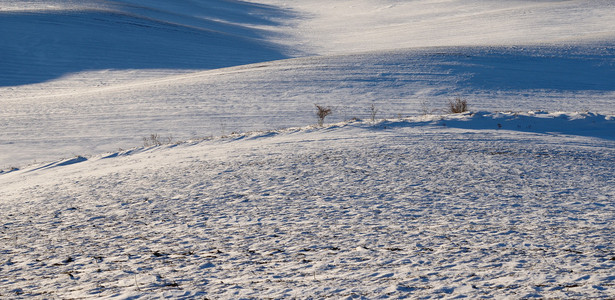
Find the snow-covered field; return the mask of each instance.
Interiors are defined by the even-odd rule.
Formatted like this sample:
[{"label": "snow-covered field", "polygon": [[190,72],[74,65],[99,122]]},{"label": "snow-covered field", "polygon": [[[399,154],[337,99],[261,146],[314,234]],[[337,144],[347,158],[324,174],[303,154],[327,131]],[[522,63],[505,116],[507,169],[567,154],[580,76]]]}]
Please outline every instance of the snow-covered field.
[{"label": "snow-covered field", "polygon": [[[53,297],[66,298],[111,297],[303,298],[470,297],[555,298],[611,297],[615,294],[614,199],[615,119],[597,115],[499,114],[482,113],[454,118],[427,117],[377,122],[353,122],[318,128],[311,127],[248,134],[64,160],[16,171],[1,176],[3,193],[0,294],[5,297]],[[555,128],[569,134],[547,134]]]},{"label": "snow-covered field", "polygon": [[[220,0],[181,1],[2,1],[0,11],[0,47],[0,298],[143,298],[477,298],[615,298],[615,69],[615,4],[611,1],[527,1],[447,0],[387,1],[262,0],[251,2]],[[472,114],[444,115],[447,102],[458,97],[468,100]],[[314,103],[334,107],[323,128],[315,126]],[[143,138],[156,133],[173,143],[141,148]],[[370,120],[370,106],[378,110],[375,122]]]}]

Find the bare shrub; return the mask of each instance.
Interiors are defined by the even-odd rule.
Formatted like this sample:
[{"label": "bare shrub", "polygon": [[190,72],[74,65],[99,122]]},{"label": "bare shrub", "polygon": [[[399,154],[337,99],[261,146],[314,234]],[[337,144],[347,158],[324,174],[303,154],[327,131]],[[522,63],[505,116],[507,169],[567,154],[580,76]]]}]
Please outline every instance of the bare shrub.
[{"label": "bare shrub", "polygon": [[437,110],[438,109],[433,109],[431,108],[426,100],[422,100],[420,104],[421,114],[425,116],[426,115],[430,115],[434,114]]},{"label": "bare shrub", "polygon": [[318,124],[319,126],[323,126],[324,121],[326,117],[332,113],[332,109],[330,107],[326,107],[315,104],[317,110],[316,114],[318,118]]},{"label": "bare shrub", "polygon": [[171,136],[164,138],[162,138],[159,134],[155,133],[154,134],[150,134],[150,136],[146,137],[143,138],[143,146],[146,147],[155,146],[159,146],[164,144],[168,144],[172,143],[173,137]]},{"label": "bare shrub", "polygon": [[375,117],[379,110],[375,108],[375,104],[374,106],[373,102],[369,108],[370,117],[372,122],[375,122]]},{"label": "bare shrub", "polygon": [[454,101],[450,100],[449,101],[449,112],[452,113],[462,113],[468,111],[468,106],[467,101],[462,99],[458,96]]}]

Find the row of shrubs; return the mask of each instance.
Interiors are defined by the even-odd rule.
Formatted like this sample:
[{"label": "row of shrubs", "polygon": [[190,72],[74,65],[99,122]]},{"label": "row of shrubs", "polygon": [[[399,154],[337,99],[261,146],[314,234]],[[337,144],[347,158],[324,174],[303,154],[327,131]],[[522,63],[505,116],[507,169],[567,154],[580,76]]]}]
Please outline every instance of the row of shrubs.
[{"label": "row of shrubs", "polygon": [[[454,100],[449,100],[449,104],[445,112],[452,113],[462,113],[468,111],[468,104],[466,100],[459,97]],[[332,109],[333,108],[316,104],[315,105],[317,109],[316,114],[318,121],[318,125],[322,126],[326,117],[332,114]],[[375,121],[376,114],[378,113],[378,109],[374,106],[376,105],[372,104],[369,108],[370,115],[372,122]]]},{"label": "row of shrubs", "polygon": [[[164,144],[168,144],[172,143],[173,137],[162,137],[157,134],[152,134],[149,136],[143,138],[143,146],[147,147],[154,146],[159,146]],[[448,113],[462,113],[468,111],[468,106],[467,101],[462,99],[458,97],[454,100],[449,100],[449,104],[445,111]],[[317,110],[316,115],[318,119],[318,125],[323,126],[326,117],[333,113],[333,108],[326,106],[315,104]],[[375,106],[373,103],[369,108],[370,118],[373,123],[379,110]]]}]

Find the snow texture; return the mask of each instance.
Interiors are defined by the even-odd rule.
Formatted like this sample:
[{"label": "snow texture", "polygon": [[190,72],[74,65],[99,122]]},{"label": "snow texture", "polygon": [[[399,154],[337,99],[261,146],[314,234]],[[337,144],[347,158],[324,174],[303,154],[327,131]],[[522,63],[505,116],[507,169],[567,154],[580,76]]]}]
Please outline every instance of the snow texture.
[{"label": "snow texture", "polygon": [[247,131],[292,127],[316,123],[314,104],[334,107],[330,121],[336,122],[355,118],[367,118],[372,104],[379,110],[377,118],[387,118],[441,112],[453,98],[462,97],[468,101],[472,110],[491,111],[591,111],[604,114],[615,114],[613,103],[615,96],[615,43],[613,46],[537,47],[428,48],[352,55],[302,58],[166,76],[162,73],[100,71],[83,76],[69,76],[62,80],[16,88],[0,88],[2,99],[0,145],[7,150],[0,153],[0,167],[5,168],[78,155],[90,155],[140,145],[142,138],[156,133],[165,137],[172,136],[177,140]]},{"label": "snow texture", "polygon": [[[468,297],[559,298],[606,297],[614,294],[615,249],[612,243],[614,218],[615,120],[595,115],[538,115],[479,114],[444,118],[437,116],[376,122],[357,122],[247,134],[181,144],[138,149],[32,167],[1,175],[2,254],[0,295],[15,297],[113,297],[306,298]],[[537,133],[525,126],[520,131],[498,129],[497,124],[525,124],[540,132],[556,127],[571,134]],[[592,137],[603,129],[606,139]]]},{"label": "snow texture", "polygon": [[[251,2],[231,0],[134,0],[100,1],[11,0],[0,3],[0,176],[0,299],[293,299],[503,298],[610,299],[615,297],[615,69],[615,5],[614,1],[368,0],[256,0]],[[469,101],[470,112],[448,115],[447,104],[456,98]],[[315,104],[333,108],[323,127],[316,125]]]}]

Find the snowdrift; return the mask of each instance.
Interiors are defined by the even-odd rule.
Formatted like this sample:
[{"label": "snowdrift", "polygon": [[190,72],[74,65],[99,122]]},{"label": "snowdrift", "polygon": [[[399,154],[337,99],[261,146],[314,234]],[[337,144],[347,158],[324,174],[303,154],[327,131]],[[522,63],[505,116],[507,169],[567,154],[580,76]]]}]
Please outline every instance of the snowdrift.
[{"label": "snowdrift", "polygon": [[500,112],[496,113],[488,112],[468,112],[459,115],[437,116],[426,116],[399,122],[382,122],[380,126],[419,126],[430,125],[464,129],[485,130],[508,130],[546,134],[565,135],[574,135],[586,137],[593,137],[612,140],[615,140],[615,116],[607,116],[589,112],[583,113],[563,113],[529,112],[525,113],[517,112]]},{"label": "snowdrift", "polygon": [[[569,113],[550,113],[542,111],[530,112],[466,112],[461,114],[439,115],[426,115],[402,119],[380,120],[376,122],[356,120],[326,125],[323,129],[312,126],[266,131],[254,131],[246,133],[235,133],[221,137],[215,137],[204,138],[204,140],[216,140],[227,141],[231,143],[245,139],[255,140],[268,138],[282,134],[307,133],[320,130],[333,130],[341,128],[350,127],[360,130],[380,130],[400,127],[417,128],[425,127],[432,128],[452,128],[464,130],[479,134],[483,132],[504,132],[515,131],[558,136],[575,136],[611,140],[615,140],[615,116],[603,115],[589,112]],[[183,144],[194,145],[200,142],[196,141],[177,142],[163,146],[150,146],[93,156],[94,160],[103,160],[129,156],[146,152],[155,151],[159,148],[170,149]],[[32,165],[23,169],[13,168],[5,170],[0,170],[0,174],[6,174],[18,171],[23,172],[32,172],[76,164],[88,161],[88,157],[78,156],[73,158],[60,160],[39,165]]]}]

